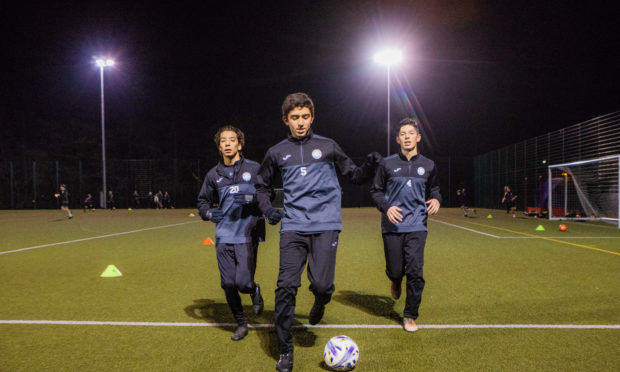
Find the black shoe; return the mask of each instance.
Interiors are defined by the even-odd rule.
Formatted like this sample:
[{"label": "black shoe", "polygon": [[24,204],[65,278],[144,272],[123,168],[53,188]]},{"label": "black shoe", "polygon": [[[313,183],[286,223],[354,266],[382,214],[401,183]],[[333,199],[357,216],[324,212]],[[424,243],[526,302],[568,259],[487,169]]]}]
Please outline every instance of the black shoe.
[{"label": "black shoe", "polygon": [[392,281],[391,284],[390,291],[391,289],[391,295],[393,299],[397,300],[400,298],[401,294],[401,283],[396,283]]},{"label": "black shoe", "polygon": [[311,325],[315,325],[320,322],[324,314],[325,309],[325,305],[319,304],[318,303],[316,299],[314,303],[314,304],[309,314],[309,322]]},{"label": "black shoe", "polygon": [[242,325],[238,326],[234,333],[231,336],[231,340],[236,341],[238,341],[244,338],[248,333],[248,328],[247,324]]},{"label": "black shoe", "polygon": [[290,352],[286,354],[280,354],[280,357],[276,365],[276,370],[280,371],[281,372],[288,372],[292,371],[293,367],[293,352]]},{"label": "black shoe", "polygon": [[256,315],[260,315],[263,311],[264,307],[264,303],[263,298],[261,294],[260,287],[258,283],[256,283],[256,287],[255,291],[251,296],[252,301],[253,305],[253,310]]}]

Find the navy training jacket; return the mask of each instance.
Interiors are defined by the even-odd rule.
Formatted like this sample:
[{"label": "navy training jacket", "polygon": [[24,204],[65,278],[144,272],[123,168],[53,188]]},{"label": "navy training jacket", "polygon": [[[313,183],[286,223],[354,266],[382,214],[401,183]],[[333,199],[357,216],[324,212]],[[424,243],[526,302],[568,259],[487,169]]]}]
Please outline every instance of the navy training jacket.
[{"label": "navy training jacket", "polygon": [[341,190],[338,180],[336,169],[354,184],[360,184],[372,176],[374,166],[367,161],[360,168],[346,155],[334,140],[314,134],[310,131],[308,135],[300,139],[289,135],[288,138],[275,145],[268,150],[258,173],[257,193],[261,210],[264,214],[273,207],[270,202],[275,174],[279,171],[282,178],[284,193],[284,209],[285,215],[282,220],[281,231],[309,232],[342,231],[341,212]]},{"label": "navy training jacket", "polygon": [[[419,154],[415,155],[409,160],[400,152],[385,158],[377,170],[371,188],[371,194],[376,207],[382,213],[381,217],[382,233],[401,233],[419,231],[427,231],[427,208],[426,201],[432,198],[442,201],[436,167],[433,161]],[[403,221],[397,224],[390,222],[386,215],[387,210],[392,206],[397,206],[402,209]]]},{"label": "navy training jacket", "polygon": [[234,244],[249,243],[253,241],[264,241],[265,235],[265,226],[264,219],[255,200],[252,204],[243,205],[234,203],[234,195],[238,193],[256,195],[255,185],[259,163],[242,158],[231,166],[225,166],[221,161],[214,167],[210,169],[205,178],[200,192],[198,196],[198,207],[200,216],[205,220],[207,210],[216,206],[224,212],[224,219],[216,224],[216,243]]}]

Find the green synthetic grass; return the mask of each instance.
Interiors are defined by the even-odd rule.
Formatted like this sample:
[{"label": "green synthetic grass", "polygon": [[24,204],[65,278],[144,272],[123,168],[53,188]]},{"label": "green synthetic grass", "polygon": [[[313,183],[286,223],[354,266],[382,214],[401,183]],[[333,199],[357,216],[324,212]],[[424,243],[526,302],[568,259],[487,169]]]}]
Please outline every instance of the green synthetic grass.
[{"label": "green synthetic grass", "polygon": [[[74,211],[75,218],[68,221],[61,211],[0,211],[0,252],[167,225],[181,225],[34,249],[0,255],[0,320],[45,320],[224,323],[233,322],[220,286],[214,247],[200,245],[206,237],[214,238],[214,225],[189,216],[194,210]],[[567,222],[567,232],[558,231],[559,222],[510,215],[498,210],[479,210],[475,218],[463,219],[459,210],[445,208],[430,221],[424,268],[426,283],[418,321],[419,325],[514,324],[620,324],[620,231],[608,224]],[[359,371],[401,370],[617,370],[620,363],[620,329],[422,329],[413,335],[398,329],[347,329],[297,328],[294,333],[295,351],[295,371],[323,370],[322,350],[329,337],[347,333],[360,347]],[[230,342],[231,327],[162,327],[102,325],[0,324],[0,371],[79,370],[214,370],[255,371],[274,370],[277,353],[277,338],[272,328],[254,328],[243,342]],[[378,325],[398,325],[405,300],[392,301],[385,272],[378,211],[370,208],[343,209],[344,228],[340,237],[336,275],[336,291],[321,324]],[[267,242],[260,245],[256,278],[261,285],[266,303],[262,316],[252,315],[249,296],[242,297],[250,324],[272,323],[278,264],[278,227],[268,227]],[[313,301],[305,274],[297,299],[297,323],[305,324]],[[124,275],[118,278],[99,278],[109,263],[115,265]],[[451,226],[446,223],[504,238],[500,239]],[[534,230],[542,224],[546,231]]]}]

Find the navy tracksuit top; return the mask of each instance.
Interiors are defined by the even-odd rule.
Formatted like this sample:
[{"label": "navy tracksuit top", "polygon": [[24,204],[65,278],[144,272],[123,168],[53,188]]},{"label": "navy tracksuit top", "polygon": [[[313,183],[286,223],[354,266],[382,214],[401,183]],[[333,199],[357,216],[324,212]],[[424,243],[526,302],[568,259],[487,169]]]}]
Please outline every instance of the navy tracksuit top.
[{"label": "navy tracksuit top", "polygon": [[234,244],[249,243],[255,241],[264,241],[265,233],[264,219],[256,203],[242,205],[234,203],[234,195],[238,193],[256,195],[255,185],[256,177],[259,166],[257,162],[242,158],[230,166],[225,166],[221,161],[207,173],[198,197],[198,206],[200,217],[205,216],[207,210],[216,206],[224,212],[224,218],[216,226],[216,243],[223,243]]},{"label": "navy tracksuit top", "polygon": [[266,154],[258,174],[257,192],[260,210],[265,214],[271,207],[272,186],[275,175],[279,171],[282,178],[284,193],[284,208],[285,216],[282,220],[281,231],[290,231],[310,233],[333,230],[342,231],[341,212],[341,190],[336,172],[336,168],[354,184],[359,184],[372,175],[373,166],[367,162],[359,167],[343,152],[336,142],[331,139],[313,134],[310,130],[308,135],[302,138],[296,138],[291,136],[270,148]]},{"label": "navy tracksuit top", "polygon": [[[371,194],[376,207],[381,211],[382,233],[402,233],[418,231],[427,231],[427,208],[426,201],[432,198],[442,201],[439,188],[439,182],[435,165],[433,161],[419,154],[415,155],[409,160],[400,152],[385,158],[377,169],[371,189]],[[403,221],[397,224],[391,223],[385,214],[392,205],[402,208]]]}]

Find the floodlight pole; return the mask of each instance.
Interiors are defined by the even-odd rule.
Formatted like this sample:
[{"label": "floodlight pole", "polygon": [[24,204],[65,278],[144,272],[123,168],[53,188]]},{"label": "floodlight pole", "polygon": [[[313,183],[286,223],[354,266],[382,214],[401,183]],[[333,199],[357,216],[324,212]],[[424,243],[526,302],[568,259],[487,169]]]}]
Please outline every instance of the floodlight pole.
[{"label": "floodlight pole", "polygon": [[106,174],[106,166],[105,127],[104,88],[104,66],[100,64],[101,90],[101,130],[102,152],[102,165],[103,187],[103,193],[102,197],[100,201],[100,207],[106,209],[106,200],[107,194],[106,187],[107,189]]},{"label": "floodlight pole", "polygon": [[387,152],[386,156],[390,156],[390,66],[388,63],[387,68]]},{"label": "floodlight pole", "polygon": [[400,51],[396,50],[388,50],[390,49],[376,53],[374,56],[374,61],[378,63],[387,67],[387,152],[386,156],[390,156],[390,93],[390,79],[391,65],[400,63],[402,59],[402,55]]}]

